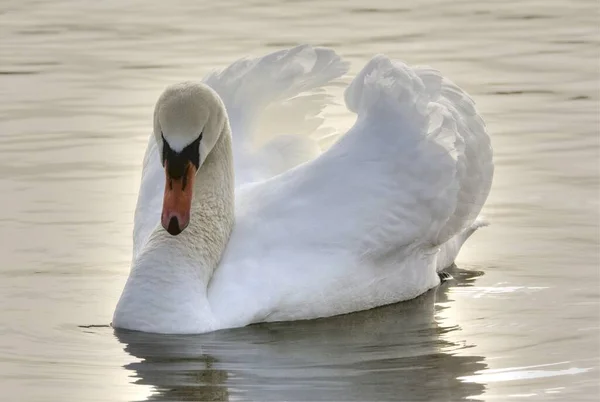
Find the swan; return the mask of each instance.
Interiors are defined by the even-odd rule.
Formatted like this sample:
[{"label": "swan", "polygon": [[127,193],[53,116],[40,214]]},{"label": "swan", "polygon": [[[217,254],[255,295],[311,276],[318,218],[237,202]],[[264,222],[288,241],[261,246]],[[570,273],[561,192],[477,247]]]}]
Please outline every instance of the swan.
[{"label": "swan", "polygon": [[156,333],[183,334],[202,333],[260,322],[309,319],[349,313],[414,298],[441,283],[438,273],[452,264],[464,241],[484,223],[478,216],[490,190],[493,173],[492,150],[485,126],[468,94],[430,67],[412,67],[379,54],[369,61],[343,93],[347,108],[358,116],[353,126],[323,153],[310,136],[287,134],[257,141],[257,121],[268,106],[295,99],[299,94],[314,90],[343,75],[349,67],[333,50],[303,45],[257,58],[239,60],[225,69],[211,73],[201,82],[184,82],[167,87],[155,105],[153,125],[144,160],[139,196],[134,218],[132,267],[113,316],[112,327]]}]

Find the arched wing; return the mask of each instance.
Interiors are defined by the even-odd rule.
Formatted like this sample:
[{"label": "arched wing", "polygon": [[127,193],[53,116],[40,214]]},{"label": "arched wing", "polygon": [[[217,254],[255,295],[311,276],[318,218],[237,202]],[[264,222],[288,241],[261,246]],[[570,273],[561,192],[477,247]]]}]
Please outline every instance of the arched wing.
[{"label": "arched wing", "polygon": [[438,72],[394,62],[383,56],[377,56],[367,64],[346,90],[345,96],[347,107],[358,114],[356,124],[329,149],[317,158],[266,181],[249,186],[240,193],[240,215],[244,226],[237,229],[275,247],[312,247],[349,250],[363,258],[379,258],[403,247],[436,247],[469,224],[479,212],[489,190],[491,157],[487,135],[468,97],[455,86],[444,80]]},{"label": "arched wing", "polygon": [[218,93],[226,106],[232,130],[236,181],[236,186],[270,178],[317,156],[321,152],[313,135],[322,121],[320,114],[330,98],[320,87],[345,73],[348,67],[333,50],[302,45],[291,49],[278,51],[259,58],[238,60],[225,69],[208,75],[203,81]]}]

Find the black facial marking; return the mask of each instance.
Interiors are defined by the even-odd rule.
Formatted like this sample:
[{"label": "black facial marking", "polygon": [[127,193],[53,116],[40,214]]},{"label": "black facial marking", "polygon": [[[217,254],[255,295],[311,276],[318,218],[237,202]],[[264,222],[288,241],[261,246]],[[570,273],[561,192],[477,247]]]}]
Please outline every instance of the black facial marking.
[{"label": "black facial marking", "polygon": [[182,186],[182,191],[184,191],[186,187],[187,183],[187,169],[189,169],[189,168],[186,164],[185,170],[183,175]]},{"label": "black facial marking", "polygon": [[198,170],[200,157],[199,154],[199,147],[202,136],[202,132],[195,141],[186,147],[180,152],[176,152],[171,149],[163,134],[161,132],[163,143],[162,161],[163,167],[167,161],[167,172],[171,178],[176,179],[184,177],[183,188],[185,190],[186,182],[185,177],[187,162],[191,162]]}]

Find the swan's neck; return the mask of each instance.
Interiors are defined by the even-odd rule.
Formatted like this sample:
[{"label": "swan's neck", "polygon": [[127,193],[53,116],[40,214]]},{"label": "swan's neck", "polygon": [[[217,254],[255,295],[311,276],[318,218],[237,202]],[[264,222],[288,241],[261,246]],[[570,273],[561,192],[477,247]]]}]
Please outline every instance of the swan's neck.
[{"label": "swan's neck", "polygon": [[198,171],[196,177],[189,225],[179,236],[171,236],[158,224],[145,246],[133,263],[131,272],[113,318],[113,326],[150,332],[197,332],[211,329],[216,323],[207,300],[207,286],[227,244],[234,222],[234,181],[230,131],[227,124],[216,144]]},{"label": "swan's neck", "polygon": [[227,126],[197,173],[194,186],[194,195],[191,208],[190,224],[179,236],[171,236],[159,225],[149,239],[147,248],[158,247],[170,250],[169,254],[177,260],[169,264],[170,268],[176,267],[179,261],[194,266],[200,281],[207,285],[214,271],[218,265],[229,238],[234,222],[234,181],[231,142],[231,136]]}]

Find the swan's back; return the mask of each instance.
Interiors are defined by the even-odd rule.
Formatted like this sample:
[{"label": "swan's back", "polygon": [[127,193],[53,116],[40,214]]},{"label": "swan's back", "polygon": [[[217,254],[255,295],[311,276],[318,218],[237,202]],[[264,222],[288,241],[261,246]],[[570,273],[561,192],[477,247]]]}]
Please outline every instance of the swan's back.
[{"label": "swan's back", "polygon": [[[266,180],[252,184],[237,194],[236,226],[221,265],[213,278],[208,294],[217,314],[232,320],[253,321],[310,318],[345,313],[412,298],[440,283],[436,273],[438,249],[444,249],[442,260],[452,262],[462,243],[477,226],[473,224],[489,191],[492,172],[491,150],[485,128],[469,97],[434,70],[411,67],[379,55],[367,64],[346,90],[345,97],[347,107],[358,115],[355,125],[326,151],[310,161]],[[451,245],[452,255],[446,252],[445,242]]]}]

